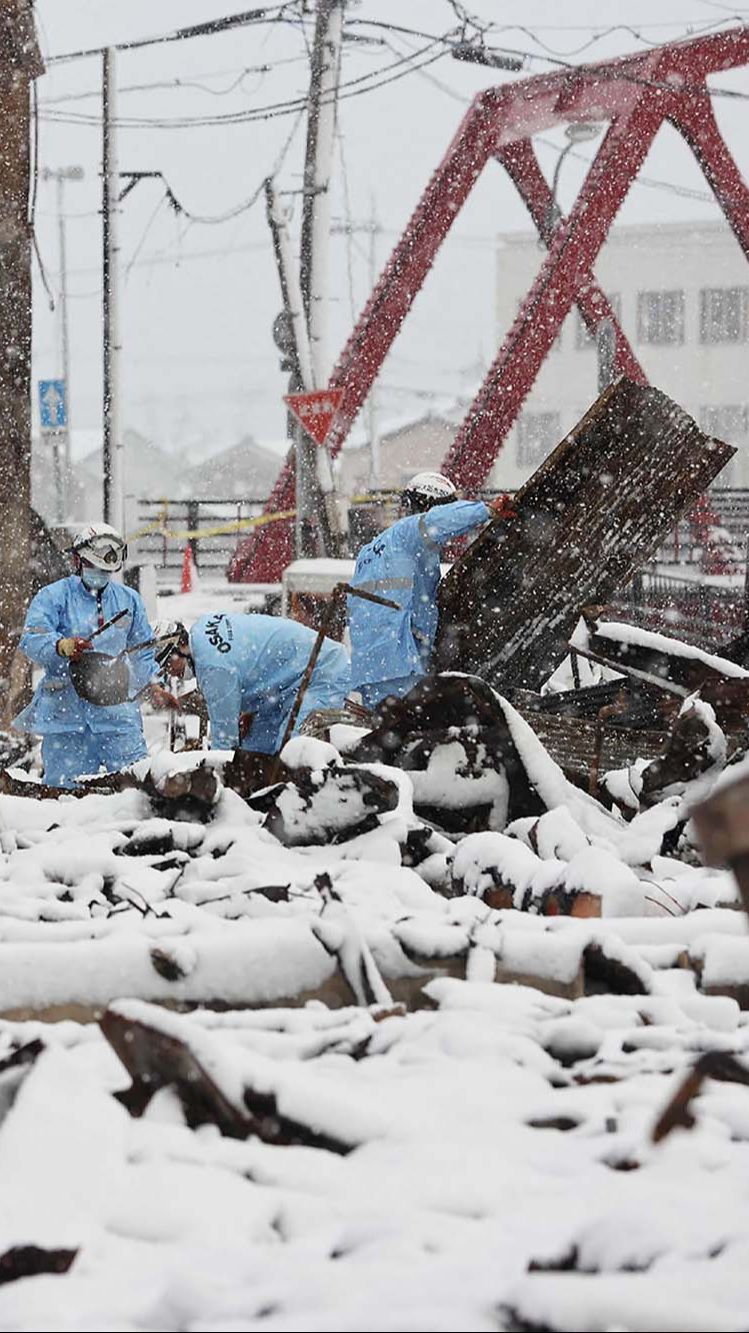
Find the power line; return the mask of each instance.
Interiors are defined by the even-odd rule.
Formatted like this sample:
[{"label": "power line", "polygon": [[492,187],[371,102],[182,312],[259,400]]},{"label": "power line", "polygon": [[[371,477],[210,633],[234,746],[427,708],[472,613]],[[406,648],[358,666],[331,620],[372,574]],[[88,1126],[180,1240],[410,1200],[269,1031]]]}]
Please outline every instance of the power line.
[{"label": "power line", "polygon": [[[306,109],[307,100],[306,95],[236,112],[208,116],[188,117],[118,117],[115,123],[121,128],[155,128],[174,129],[241,124],[288,115]],[[339,99],[361,95],[375,90],[443,57],[446,53],[445,49],[434,52],[433,47],[444,43],[440,36],[432,40],[418,51],[402,57],[388,65],[340,83]],[[101,125],[101,117],[86,113],[61,113],[49,112],[41,118],[52,123]],[[323,104],[333,101],[332,97],[323,100]]]},{"label": "power line", "polygon": [[[243,67],[235,79],[225,88],[217,89],[193,79],[176,77],[170,80],[163,80],[127,85],[118,88],[118,95],[136,92],[166,90],[178,91],[183,89],[196,90],[218,97],[228,96],[238,88],[242,89],[243,82],[248,75],[253,74],[263,75],[272,72],[275,68],[290,64],[307,63],[307,56],[301,55],[273,61],[260,65]],[[42,100],[39,104],[42,108],[53,107],[72,102],[81,101],[100,97],[100,89],[96,88],[83,92],[70,93]],[[217,77],[221,74],[234,71],[215,71],[208,74]]]},{"label": "power line", "polygon": [[[619,81],[667,92],[674,91],[668,83],[632,73],[621,67],[613,67],[606,63],[591,63],[584,66],[586,74],[598,74],[602,80]],[[749,94],[722,87],[709,87],[705,84],[680,84],[679,92],[701,97],[715,96],[745,101],[749,99]],[[577,72],[581,68],[578,64],[553,54],[543,55],[523,49],[503,47],[504,53],[532,60],[539,60]],[[362,20],[351,20],[357,24],[404,33],[444,42],[448,49],[451,44],[448,40],[449,34],[439,37],[414,30],[410,30],[379,20]],[[496,26],[480,29],[483,36],[496,34],[516,25],[508,25],[504,28]],[[708,27],[719,27],[729,20],[722,20]],[[612,32],[626,25],[618,25],[606,31]],[[648,44],[658,46],[662,43]]]},{"label": "power line", "polygon": [[[118,51],[127,51],[226,32],[232,29],[258,23],[289,22],[284,12],[295,7],[295,3],[286,3],[231,15],[173,30],[167,33],[110,44]],[[50,65],[100,55],[107,47],[97,46],[47,57],[45,64]]]}]

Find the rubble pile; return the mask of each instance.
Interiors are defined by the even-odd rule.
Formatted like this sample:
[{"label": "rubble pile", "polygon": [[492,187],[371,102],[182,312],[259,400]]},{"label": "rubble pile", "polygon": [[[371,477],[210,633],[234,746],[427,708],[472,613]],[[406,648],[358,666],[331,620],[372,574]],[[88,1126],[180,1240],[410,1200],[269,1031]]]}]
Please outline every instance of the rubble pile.
[{"label": "rubble pile", "polygon": [[[462,624],[443,619],[442,648],[482,675],[453,670],[425,678],[403,699],[386,699],[373,717],[315,715],[313,734],[294,737],[277,756],[209,751],[157,754],[120,774],[94,777],[73,794],[46,787],[16,765],[0,778],[0,1331],[46,1328],[550,1330],[746,1328],[745,1143],[749,1142],[749,934],[742,904],[749,906],[749,679],[738,641],[722,655],[619,621],[591,599],[628,571],[732,451],[705,437],[664,395],[625,384],[606,393],[521,496],[517,541],[539,547],[505,613],[492,598],[467,622],[457,572],[442,605],[460,608]],[[475,543],[476,597],[488,588],[497,554],[492,536]],[[579,540],[551,564],[561,494]],[[647,459],[654,425],[680,464],[669,471]],[[614,479],[633,467],[643,490],[639,510]],[[604,526],[625,517],[599,562],[594,557]]]}]

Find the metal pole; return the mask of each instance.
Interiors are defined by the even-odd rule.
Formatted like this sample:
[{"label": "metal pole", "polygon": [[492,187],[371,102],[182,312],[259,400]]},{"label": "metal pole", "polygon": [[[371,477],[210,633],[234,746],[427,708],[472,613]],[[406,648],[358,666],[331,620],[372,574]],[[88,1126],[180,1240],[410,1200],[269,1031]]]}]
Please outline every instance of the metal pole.
[{"label": "metal pole", "polygon": [[304,179],[304,199],[302,221],[300,279],[309,331],[314,387],[322,387],[327,377],[326,350],[327,319],[329,306],[328,284],[329,242],[331,215],[330,180],[333,156],[343,23],[344,0],[317,0],[316,24],[312,50]]},{"label": "metal pole", "polygon": [[119,189],[115,121],[116,113],[116,55],[114,47],[103,51],[103,127],[102,164],[103,186],[102,208],[103,230],[103,509],[105,521],[125,532],[122,435],[119,417],[119,362],[118,277],[119,243],[118,237]]},{"label": "metal pole", "polygon": [[[330,179],[332,166],[342,39],[344,0],[317,0],[315,33],[313,40],[308,108],[300,256],[300,284],[309,337],[312,378],[311,388],[322,387],[327,377],[326,335],[329,306],[328,284],[329,242],[331,227]],[[342,538],[332,487],[332,476],[329,460],[298,432],[296,436],[297,510],[297,554],[316,555],[312,536],[323,512],[314,508],[312,497],[321,490],[325,497],[325,510],[321,529],[324,554],[336,555]]]},{"label": "metal pole", "polygon": [[596,330],[596,340],[598,364],[598,392],[602,393],[615,378],[616,348],[616,336],[612,320],[607,317],[599,321]]},{"label": "metal pole", "polygon": [[[279,204],[272,179],[265,181],[266,214],[272,237],[284,309],[288,324],[288,337],[283,340],[285,353],[290,359],[289,393],[294,393],[311,389],[313,385],[309,340],[299,276],[291,259],[291,245],[286,214]],[[297,559],[316,555],[314,517],[318,510],[314,451],[315,446],[292,413],[287,412],[287,436],[294,449],[295,471],[295,529],[294,552]]]},{"label": "metal pole", "polygon": [[57,453],[56,464],[59,469],[59,451],[61,444],[63,449],[62,472],[62,481],[58,495],[58,523],[63,524],[68,510],[71,478],[70,416],[71,410],[69,338],[67,294],[66,234],[64,212],[64,173],[59,171],[56,178],[56,189],[59,241],[60,283],[61,367],[65,393],[66,424],[61,439],[56,442]]}]

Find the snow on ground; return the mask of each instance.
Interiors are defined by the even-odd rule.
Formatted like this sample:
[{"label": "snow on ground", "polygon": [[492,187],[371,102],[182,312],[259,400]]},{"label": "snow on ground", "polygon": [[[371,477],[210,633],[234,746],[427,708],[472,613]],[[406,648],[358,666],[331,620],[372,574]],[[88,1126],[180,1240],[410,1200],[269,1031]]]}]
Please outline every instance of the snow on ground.
[{"label": "snow on ground", "polygon": [[[596,1330],[737,1330],[749,1327],[748,1086],[710,1078],[691,1107],[696,1122],[653,1144],[652,1126],[699,1055],[714,1051],[749,1068],[749,1015],[736,1003],[749,983],[749,934],[731,876],[659,854],[663,807],[624,823],[569,785],[511,710],[505,713],[550,809],[541,817],[448,840],[417,819],[409,774],[378,764],[342,767],[335,747],[298,738],[285,755],[297,783],[275,800],[281,824],[225,788],[199,818],[136,791],[52,800],[0,795],[0,1330],[371,1331]],[[167,1041],[184,1041],[239,1118],[255,1107],[255,1133],[236,1139],[194,1119],[172,1086],[161,1086],[139,1118],[114,1097],[131,1079],[94,1020],[108,1004],[120,1021],[155,1026]],[[548,886],[599,894],[604,914],[591,920],[532,914]],[[68,1270],[3,1280],[25,1245],[63,1253]],[[358,772],[380,799],[379,808],[348,795],[348,834],[336,798]],[[201,756],[160,754],[151,767],[153,783],[201,763]],[[509,886],[521,911],[489,907],[483,895],[499,883]],[[44,1049],[32,1063],[3,1061],[36,1040]]]}]

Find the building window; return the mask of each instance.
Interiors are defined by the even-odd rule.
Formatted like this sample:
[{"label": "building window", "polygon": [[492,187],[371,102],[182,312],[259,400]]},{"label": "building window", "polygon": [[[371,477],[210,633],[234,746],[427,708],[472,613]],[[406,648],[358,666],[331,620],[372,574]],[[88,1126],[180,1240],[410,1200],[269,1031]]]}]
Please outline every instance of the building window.
[{"label": "building window", "polygon": [[[575,346],[577,350],[592,348],[595,344],[595,336],[590,333],[578,307],[576,311],[575,334]],[[607,293],[606,297],[618,323],[621,323],[621,295],[617,293]]]},{"label": "building window", "polygon": [[529,412],[521,414],[518,423],[518,438],[517,461],[520,466],[537,466],[557,444],[561,437],[560,416],[559,412]]},{"label": "building window", "polygon": [[749,407],[745,405],[710,405],[699,408],[699,420],[702,428],[707,434],[730,443],[741,441],[745,438],[749,429]]},{"label": "building window", "polygon": [[747,341],[747,321],[748,289],[741,287],[733,288],[712,288],[702,289],[700,293],[700,339],[702,343],[734,343]]},{"label": "building window", "polygon": [[647,291],[638,293],[637,315],[638,337],[640,342],[659,345],[684,343],[684,292],[679,290],[672,291]]}]

